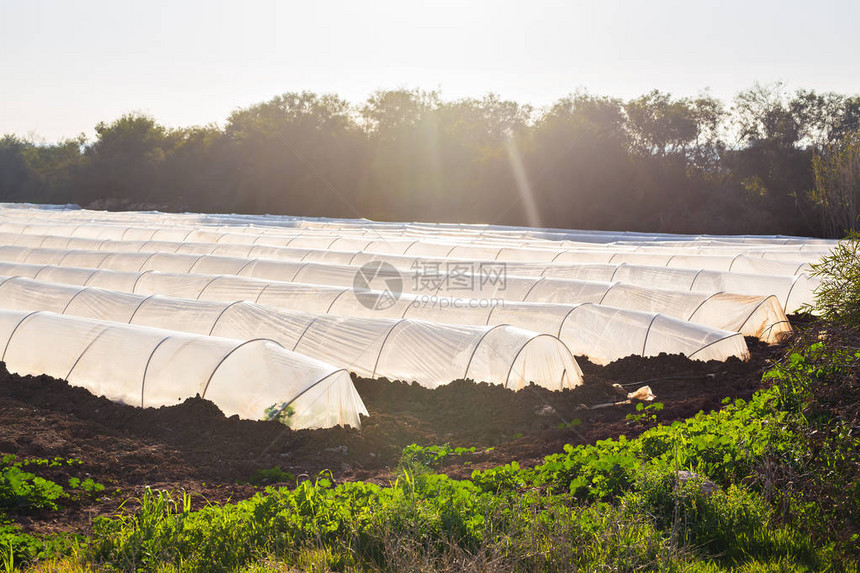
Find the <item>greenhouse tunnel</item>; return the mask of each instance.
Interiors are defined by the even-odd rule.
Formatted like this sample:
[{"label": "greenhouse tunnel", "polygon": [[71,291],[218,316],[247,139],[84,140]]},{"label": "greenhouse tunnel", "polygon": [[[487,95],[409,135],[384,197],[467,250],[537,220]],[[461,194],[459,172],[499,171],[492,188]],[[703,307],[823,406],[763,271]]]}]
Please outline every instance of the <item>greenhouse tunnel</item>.
[{"label": "greenhouse tunnel", "polygon": [[288,412],[287,423],[294,428],[331,427],[337,425],[360,427],[360,414],[368,415],[347,371],[287,350],[274,341],[263,339],[242,341],[56,314],[45,311],[19,311],[2,309],[0,313],[0,344],[4,350],[0,358],[11,372],[23,375],[46,375],[61,379],[118,402],[143,407],[154,407],[174,405],[197,395],[212,401],[228,416],[235,415],[250,419],[270,419],[273,413]]},{"label": "greenhouse tunnel", "polygon": [[[531,248],[536,252],[528,258],[535,260],[578,248],[595,250],[605,247],[616,252],[620,250],[654,252],[683,248],[686,255],[696,249],[695,253],[736,254],[740,248],[747,251],[766,249],[817,251],[823,255],[836,241],[801,237],[763,236],[674,235],[668,234],[540,229],[518,227],[409,223],[387,223],[364,220],[327,219],[278,216],[149,213],[133,212],[123,213],[51,208],[5,204],[0,213],[4,219],[23,228],[62,224],[75,230],[78,235],[121,239],[152,238],[153,233],[175,236],[177,240],[186,240],[189,233],[200,231],[202,240],[221,241],[224,234],[252,236],[242,242],[251,242],[263,237],[268,241],[290,240],[297,237],[329,236],[333,239],[345,236],[361,239],[413,242],[430,239],[455,245],[497,245],[522,249]],[[551,255],[540,251],[554,251]]]},{"label": "greenhouse tunnel", "polygon": [[582,382],[581,372],[570,351],[558,338],[505,325],[485,326],[459,326],[429,323],[420,320],[341,317],[278,309],[249,302],[220,302],[129,294],[90,287],[54,284],[22,278],[0,278],[0,306],[7,309],[52,311],[56,313],[241,340],[268,338],[291,350],[354,372],[362,376],[412,380],[431,389],[456,379],[469,378],[519,390],[531,382],[554,391],[574,387]]},{"label": "greenhouse tunnel", "polygon": [[[759,296],[777,295],[786,313],[794,312],[813,302],[813,291],[820,281],[803,273],[773,274],[672,267],[622,263],[561,263],[507,262],[502,268],[497,261],[444,258],[428,258],[372,252],[265,246],[250,244],[177,242],[165,241],[118,241],[107,239],[90,239],[52,235],[18,235],[0,232],[0,245],[71,250],[199,255],[213,255],[243,259],[267,259],[292,262],[333,264],[355,267],[376,261],[384,261],[403,271],[416,274],[417,269],[447,268],[465,265],[478,280],[482,269],[504,268],[506,275],[529,277],[540,277],[609,282],[706,293],[721,292]],[[794,263],[791,270],[806,268],[807,263]]]},{"label": "greenhouse tunnel", "polygon": [[376,232],[362,233],[340,230],[324,234],[307,229],[275,232],[257,227],[216,229],[203,227],[106,225],[90,224],[64,224],[53,221],[40,224],[24,224],[11,221],[0,210],[0,231],[23,235],[62,235],[82,239],[124,242],[195,242],[199,244],[226,244],[280,248],[284,247],[366,252],[424,257],[448,258],[453,257],[511,262],[542,263],[635,263],[687,268],[707,266],[714,270],[725,270],[779,274],[805,272],[797,266],[813,262],[836,244],[832,241],[820,244],[806,243],[796,245],[738,244],[704,247],[700,245],[675,243],[662,246],[651,246],[611,243],[607,244],[575,243],[567,241],[549,242],[537,247],[515,240],[494,240],[479,243],[462,237],[439,238],[429,237],[404,238]]},{"label": "greenhouse tunnel", "polygon": [[[763,330],[753,331],[747,327],[752,324],[774,332],[775,325],[788,322],[777,298],[719,292],[714,294],[651,288],[620,283],[527,277],[507,277],[504,285],[489,285],[493,290],[478,288],[446,288],[442,285],[428,293],[407,281],[401,281],[417,295],[482,300],[497,298],[512,301],[576,304],[590,302],[634,310],[660,313],[719,329],[739,331],[746,335],[759,336]],[[343,265],[329,265],[239,258],[159,253],[133,253],[30,248],[4,245],[0,250],[0,261],[119,270],[145,271],[150,270],[194,276],[200,273],[245,276],[275,281],[346,287],[351,288],[355,279],[355,268]],[[192,287],[183,294],[172,292],[156,293],[185,298],[199,298]],[[391,278],[402,278],[398,271]],[[202,276],[191,280],[206,281]]]},{"label": "greenhouse tunnel", "polygon": [[[39,286],[19,279],[0,284],[2,299],[21,308],[29,308],[33,305],[49,305],[48,310],[63,312],[68,299],[77,292],[56,285],[50,286],[50,281],[80,286],[95,286],[127,293],[137,293],[137,297],[125,303],[121,312],[113,310],[118,293],[101,305],[83,308],[82,313],[95,318],[107,318],[106,312],[115,320],[131,320],[139,301],[149,295],[176,293],[187,300],[221,301],[221,307],[238,300],[253,301],[299,313],[300,317],[312,313],[360,317],[380,321],[383,326],[401,318],[425,319],[433,323],[468,325],[508,325],[556,336],[576,355],[584,355],[594,362],[605,363],[630,355],[682,354],[702,360],[724,360],[732,356],[746,359],[748,352],[743,335],[737,332],[716,329],[659,314],[625,310],[588,303],[580,305],[517,303],[471,308],[456,308],[454,304],[418,305],[414,298],[402,297],[391,307],[382,311],[372,310],[372,305],[363,299],[380,296],[373,292],[358,294],[350,289],[288,283],[274,283],[230,276],[217,277],[149,272],[141,273],[19,264],[0,263],[0,275],[40,278]],[[211,327],[205,320],[201,321],[195,315],[187,320],[202,332]],[[69,309],[81,307],[90,297],[84,296]],[[780,323],[774,331],[787,327],[787,323]],[[380,314],[391,318],[380,319]]]}]

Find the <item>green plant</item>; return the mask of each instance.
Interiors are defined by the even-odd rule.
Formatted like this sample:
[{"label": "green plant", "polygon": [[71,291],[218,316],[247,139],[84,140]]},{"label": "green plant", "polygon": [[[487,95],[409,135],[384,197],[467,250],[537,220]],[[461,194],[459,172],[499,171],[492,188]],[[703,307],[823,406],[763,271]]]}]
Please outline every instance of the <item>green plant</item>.
[{"label": "green plant", "polygon": [[655,425],[657,422],[657,412],[663,411],[663,404],[659,402],[655,402],[644,406],[643,402],[638,402],[635,407],[636,413],[631,413],[626,415],[626,420],[646,427]]},{"label": "green plant", "polygon": [[249,478],[248,483],[259,486],[264,485],[268,485],[281,482],[296,483],[296,475],[282,470],[280,466],[275,466],[271,468],[260,468],[255,471],[253,475]]},{"label": "green plant", "polygon": [[812,160],[814,188],[809,192],[809,196],[819,209],[822,219],[823,229],[827,236],[836,237],[848,231],[857,230],[860,213],[860,130],[848,134],[840,141],[823,149],[821,153],[815,155]]},{"label": "green plant", "polygon": [[577,418],[573,418],[570,422],[563,422],[559,423],[557,427],[559,430],[570,429],[575,428],[581,425],[581,419]]},{"label": "green plant", "polygon": [[29,565],[39,560],[67,554],[79,542],[79,537],[67,534],[51,535],[43,537],[38,537],[21,531],[17,525],[0,522],[0,563],[5,571],[14,571]]},{"label": "green plant", "polygon": [[15,455],[5,455],[0,462],[0,511],[28,512],[44,509],[57,509],[57,501],[65,495],[62,487],[51,481],[35,475],[22,469],[28,462],[18,462]]},{"label": "green plant", "polygon": [[[42,510],[57,510],[59,501],[65,499],[78,499],[78,495],[72,496],[60,485],[50,480],[34,474],[26,470],[31,468],[37,471],[43,468],[51,469],[66,466],[74,466],[82,464],[81,460],[58,458],[49,459],[37,458],[21,460],[12,454],[3,456],[0,460],[0,510],[24,513]],[[82,479],[72,476],[68,481],[68,488],[93,497],[105,490],[104,486],[89,478]]]},{"label": "green plant", "polygon": [[815,289],[816,308],[826,320],[856,328],[860,327],[860,234],[852,230],[848,237],[840,242],[825,256],[817,263],[812,265],[812,275],[820,279],[821,283]]},{"label": "green plant", "polygon": [[452,447],[449,444],[428,446],[419,446],[416,444],[411,444],[402,450],[400,462],[400,467],[415,469],[416,467],[434,469],[438,468],[452,457],[460,457],[475,453],[476,448]]},{"label": "green plant", "polygon": [[264,410],[264,419],[276,421],[284,425],[289,427],[295,414],[294,408],[286,402],[282,402],[271,405]]},{"label": "green plant", "polygon": [[8,552],[3,552],[3,564],[4,570],[8,573],[15,571],[15,554],[13,546],[11,541],[7,540]]},{"label": "green plant", "polygon": [[90,478],[81,479],[76,477],[69,478],[69,487],[72,489],[78,489],[91,495],[94,495],[102,492],[105,490],[105,486],[96,482]]}]

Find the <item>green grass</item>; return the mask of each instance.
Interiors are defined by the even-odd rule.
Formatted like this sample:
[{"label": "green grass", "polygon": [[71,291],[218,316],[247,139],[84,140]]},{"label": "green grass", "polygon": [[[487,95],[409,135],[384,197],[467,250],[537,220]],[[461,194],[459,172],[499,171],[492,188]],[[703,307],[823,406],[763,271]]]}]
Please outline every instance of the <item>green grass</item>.
[{"label": "green grass", "polygon": [[58,510],[63,503],[74,503],[96,495],[105,490],[104,486],[88,478],[82,480],[75,477],[70,478],[68,488],[33,473],[43,468],[56,468],[60,466],[80,466],[81,460],[59,458],[47,459],[37,458],[20,460],[14,454],[0,457],[0,568],[7,571],[58,555],[68,554],[78,543],[78,536],[64,535],[36,536],[23,532],[19,526],[7,518],[5,514],[22,515]]}]

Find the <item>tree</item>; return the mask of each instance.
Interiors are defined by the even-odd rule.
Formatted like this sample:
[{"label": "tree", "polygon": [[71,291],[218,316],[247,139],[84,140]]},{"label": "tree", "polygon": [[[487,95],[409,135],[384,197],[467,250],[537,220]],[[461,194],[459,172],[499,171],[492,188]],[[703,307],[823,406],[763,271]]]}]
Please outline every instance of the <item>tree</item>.
[{"label": "tree", "polygon": [[810,197],[818,208],[821,218],[822,228],[826,236],[837,238],[842,236],[849,231],[856,231],[860,226],[858,219],[860,212],[860,131],[851,134],[842,142],[828,146],[824,151],[813,158],[814,186],[810,193]]},{"label": "tree", "polygon": [[78,201],[85,204],[95,199],[115,198],[138,203],[151,201],[165,182],[160,168],[165,159],[172,151],[177,134],[156,123],[154,119],[146,115],[133,113],[124,115],[110,124],[100,122],[95,129],[98,139],[85,149],[86,164],[78,184],[80,188]]},{"label": "tree", "polygon": [[28,164],[25,157],[25,151],[34,147],[32,143],[27,142],[13,135],[9,134],[0,139],[0,201],[35,201],[40,192],[35,189],[37,183],[35,175]]},{"label": "tree", "polygon": [[59,202],[74,201],[77,191],[76,180],[83,162],[82,152],[85,142],[83,135],[73,139],[64,140],[52,145],[38,144],[8,135],[0,139],[0,200],[11,201],[50,202]]},{"label": "tree", "polygon": [[801,131],[787,99],[783,84],[778,82],[768,85],[755,84],[753,88],[741,92],[734,98],[734,122],[739,141],[748,145],[756,145],[767,141],[781,148],[791,148],[801,139]]},{"label": "tree", "polygon": [[512,200],[517,195],[507,150],[512,143],[517,150],[527,153],[528,130],[532,109],[509,100],[503,100],[493,93],[480,98],[469,98],[443,103],[437,108],[438,126],[438,160],[445,207],[441,205],[433,205],[434,216],[443,220],[453,220],[459,217],[476,222],[488,222],[488,206]]},{"label": "tree", "polygon": [[691,102],[696,125],[696,136],[688,157],[691,164],[712,176],[720,170],[722,160],[726,147],[722,132],[725,121],[727,117],[725,107],[721,101],[707,93],[702,93]]},{"label": "tree", "polygon": [[160,204],[169,204],[173,209],[191,210],[230,210],[231,202],[227,194],[227,183],[230,179],[231,171],[230,155],[225,137],[221,129],[214,125],[185,128],[172,130],[173,145],[160,167],[162,184],[152,194],[152,198]]},{"label": "tree", "polygon": [[323,216],[357,216],[356,201],[366,162],[365,149],[365,136],[357,124],[354,112],[348,102],[334,95],[319,95],[308,92],[290,92],[263,103],[230,114],[225,130],[228,142],[223,158],[231,177],[225,188],[225,199],[233,208],[254,212],[283,212]]},{"label": "tree", "polygon": [[[524,162],[544,225],[595,228],[610,224],[613,219],[617,226],[625,226],[637,217],[633,214],[637,209],[629,200],[630,196],[631,166],[628,141],[622,102],[618,99],[594,96],[583,92],[578,92],[557,102],[538,119],[533,130],[533,145]],[[622,214],[618,208],[621,203],[626,207]],[[524,217],[520,214],[519,222],[524,223]]]},{"label": "tree", "polygon": [[699,132],[697,112],[692,101],[686,98],[673,100],[669,94],[656,90],[628,102],[623,106],[627,116],[627,125],[634,150],[641,154],[657,155],[662,157],[673,155],[685,158],[690,145],[695,142]]},{"label": "tree", "polygon": [[368,132],[379,137],[394,137],[418,126],[426,117],[437,109],[440,104],[440,94],[435,91],[411,90],[399,89],[397,90],[380,90],[371,95],[361,110],[361,116]]},{"label": "tree", "polygon": [[780,222],[783,232],[791,234],[811,234],[815,223],[806,214],[811,212],[806,190],[812,186],[811,151],[800,143],[805,133],[800,119],[794,115],[797,109],[792,107],[782,84],[777,83],[767,86],[758,85],[735,96],[733,110],[733,124],[738,140],[726,154],[724,164],[731,171],[733,181],[751,197],[762,201],[766,207]]}]

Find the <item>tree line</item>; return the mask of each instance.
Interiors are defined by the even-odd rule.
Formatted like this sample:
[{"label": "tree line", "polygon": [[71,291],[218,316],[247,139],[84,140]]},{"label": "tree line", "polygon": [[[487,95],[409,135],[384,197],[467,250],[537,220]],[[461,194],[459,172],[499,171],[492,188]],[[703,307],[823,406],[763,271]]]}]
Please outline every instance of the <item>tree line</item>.
[{"label": "tree line", "polygon": [[288,93],[232,113],[224,124],[172,129],[143,114],[130,114],[96,126],[94,141],[81,136],[52,144],[40,144],[9,134],[0,139],[0,197],[1,201],[71,203],[98,208],[262,213],[397,220],[448,221],[575,228],[708,233],[754,233],[838,236],[857,225],[860,179],[860,97],[804,90],[788,93],[779,85],[756,85],[725,103],[707,93],[694,97],[676,97],[656,90],[630,100],[576,92],[541,110],[493,95],[445,101],[437,92],[417,90],[378,91],[358,106],[332,94]]}]

